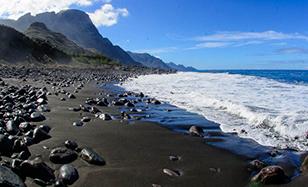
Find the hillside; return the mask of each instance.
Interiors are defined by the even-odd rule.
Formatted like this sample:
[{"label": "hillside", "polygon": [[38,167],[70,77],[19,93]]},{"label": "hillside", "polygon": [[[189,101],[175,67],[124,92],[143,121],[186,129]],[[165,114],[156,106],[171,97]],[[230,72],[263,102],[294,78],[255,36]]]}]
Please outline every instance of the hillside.
[{"label": "hillside", "polygon": [[171,68],[165,64],[162,60],[147,53],[135,53],[128,51],[127,53],[136,61],[142,64],[147,67],[152,68],[156,68],[166,70],[170,70]]},{"label": "hillside", "polygon": [[52,62],[66,63],[71,61],[71,57],[58,49],[53,47],[46,43],[42,42],[35,42],[33,41],[22,33],[19,32],[12,28],[6,26],[0,25],[0,60],[11,63],[22,62],[24,61],[29,62],[41,62],[45,63]]},{"label": "hillside", "polygon": [[130,65],[139,65],[141,64],[136,62],[120,47],[112,44],[108,39],[101,36],[101,35],[89,17],[85,12],[78,10],[66,10],[58,13],[52,12],[48,12],[40,14],[33,16],[31,14],[27,14],[21,17],[17,20],[0,20],[0,24],[4,24],[12,27],[22,32],[26,31],[26,30],[31,24],[35,22],[39,22],[43,23],[51,30],[65,35],[68,39],[72,41],[81,47],[88,49],[94,49],[102,54],[123,64]]}]

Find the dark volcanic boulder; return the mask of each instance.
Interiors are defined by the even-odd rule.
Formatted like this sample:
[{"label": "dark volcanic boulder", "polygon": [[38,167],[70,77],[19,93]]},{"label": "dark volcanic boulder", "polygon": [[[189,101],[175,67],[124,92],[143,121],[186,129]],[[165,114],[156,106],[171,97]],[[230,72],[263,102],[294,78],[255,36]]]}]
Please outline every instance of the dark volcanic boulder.
[{"label": "dark volcanic boulder", "polygon": [[6,167],[0,165],[0,186],[3,187],[25,187],[25,185],[19,176],[16,174],[10,169]]},{"label": "dark volcanic boulder", "polygon": [[45,121],[44,120],[46,119],[44,115],[39,112],[33,112],[30,116],[31,120],[35,122]]},{"label": "dark volcanic boulder", "polygon": [[70,149],[68,149],[64,147],[59,147],[52,150],[49,156],[50,161],[57,164],[66,164],[71,162],[77,159],[78,156],[77,153]]},{"label": "dark volcanic boulder", "polygon": [[39,158],[35,158],[34,160],[26,160],[21,163],[20,168],[23,175],[28,177],[40,179],[46,182],[53,181],[55,178],[54,171],[45,163]]},{"label": "dark volcanic boulder", "polygon": [[82,150],[80,156],[81,158],[91,164],[100,165],[105,165],[105,161],[99,154],[95,152],[90,148],[85,148],[83,149]]},{"label": "dark volcanic boulder", "polygon": [[2,134],[0,134],[0,153],[3,155],[10,156],[8,155],[12,154],[13,147],[14,143],[13,140],[9,139],[8,136],[6,136]]},{"label": "dark volcanic boulder", "polygon": [[67,164],[62,166],[61,167],[59,171],[59,179],[65,184],[72,185],[77,179],[78,181],[79,175],[77,169],[76,169],[71,165]]},{"label": "dark volcanic boulder", "polygon": [[264,168],[259,172],[259,173],[252,178],[252,182],[258,182],[264,184],[281,184],[286,183],[289,179],[285,174],[285,173],[282,167],[278,166],[268,166]]},{"label": "dark volcanic boulder", "polygon": [[51,137],[45,130],[44,131],[42,127],[36,127],[33,132],[33,139],[35,142],[39,142],[45,140],[45,139],[49,139]]}]

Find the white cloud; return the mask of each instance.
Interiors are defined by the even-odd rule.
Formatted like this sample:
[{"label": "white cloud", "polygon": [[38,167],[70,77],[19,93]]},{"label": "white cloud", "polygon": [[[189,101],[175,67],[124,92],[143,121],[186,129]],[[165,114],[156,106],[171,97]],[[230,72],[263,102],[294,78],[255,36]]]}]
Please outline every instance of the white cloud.
[{"label": "white cloud", "polygon": [[129,12],[128,11],[126,8],[115,8],[110,4],[103,4],[101,8],[97,10],[93,13],[88,13],[93,22],[97,27],[102,26],[111,26],[117,23],[120,16],[124,17],[128,16]]},{"label": "white cloud", "polygon": [[14,19],[16,19],[25,14],[30,12],[31,14],[35,15],[39,13],[51,11],[59,12],[60,11],[68,8],[73,5],[82,6],[88,6],[92,5],[95,0],[62,0],[60,1],[50,0],[0,0],[0,17]]},{"label": "white cloud", "polygon": [[163,53],[173,52],[177,50],[179,48],[175,47],[163,47],[161,48],[145,49],[136,50],[133,52],[140,53],[147,53],[151,54],[156,55]]},{"label": "white cloud", "polygon": [[58,12],[62,10],[68,9],[73,6],[82,7],[90,6],[98,3],[103,4],[101,7],[93,12],[88,13],[92,20],[96,26],[112,26],[118,22],[119,17],[124,17],[128,16],[129,12],[126,8],[115,8],[110,4],[112,0],[61,0],[57,1],[53,0],[0,0],[0,17],[2,18],[17,19],[27,13],[34,15],[44,12],[52,12],[50,11]]},{"label": "white cloud", "polygon": [[194,37],[193,40],[198,42],[200,42],[193,47],[187,49],[191,49],[214,48],[227,47],[239,47],[251,45],[257,45],[264,44],[268,42],[277,42],[272,45],[276,45],[278,44],[283,45],[281,44],[286,45],[286,42],[282,42],[282,41],[291,40],[301,40],[308,41],[308,36],[306,35],[301,34],[297,33],[285,33],[273,31],[266,31],[262,32],[220,32],[215,34],[211,34],[202,36]]},{"label": "white cloud", "polygon": [[233,43],[225,42],[203,42],[205,43],[200,43],[195,45],[194,47],[188,48],[188,50],[198,49],[207,48],[219,48],[228,46],[232,44]]},{"label": "white cloud", "polygon": [[303,40],[308,40],[308,36],[302,34],[296,33],[285,33],[273,31],[265,31],[263,32],[222,32],[214,34],[201,36],[194,38],[194,40],[199,41],[218,41],[222,42],[233,41],[245,41],[256,40],[254,41],[260,40],[264,41],[273,40],[296,40],[294,39]]}]

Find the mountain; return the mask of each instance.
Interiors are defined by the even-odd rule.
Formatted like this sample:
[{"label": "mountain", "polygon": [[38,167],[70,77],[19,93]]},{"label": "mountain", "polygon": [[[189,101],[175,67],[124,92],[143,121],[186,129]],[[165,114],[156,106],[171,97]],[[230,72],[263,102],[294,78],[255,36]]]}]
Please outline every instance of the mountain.
[{"label": "mountain", "polygon": [[32,40],[23,34],[19,32],[12,28],[6,26],[0,25],[0,60],[6,62],[14,63],[19,62],[39,62],[43,63],[54,62],[71,62],[71,57],[56,48],[53,47],[46,43],[42,42],[36,42]]},{"label": "mountain", "polygon": [[102,37],[97,29],[92,22],[89,16],[83,11],[70,9],[57,13],[53,12],[49,12],[43,13],[33,16],[31,14],[27,14],[21,17],[17,20],[0,20],[0,24],[8,25],[22,32],[24,32],[32,23],[36,22],[40,22],[45,24],[52,31],[60,33],[64,35],[70,40],[76,43],[81,47],[88,49],[93,49],[112,59],[116,60],[123,64],[130,65],[140,65],[140,63],[135,62],[125,51],[118,46],[114,45],[106,38]]},{"label": "mountain", "polygon": [[178,65],[172,62],[166,64],[168,65],[168,66],[173,69],[178,71],[189,72],[194,72],[198,71],[198,70],[190,66],[186,67],[185,66],[180,64],[181,65]]},{"label": "mountain", "polygon": [[60,50],[70,55],[78,54],[93,55],[95,54],[91,52],[80,47],[65,36],[63,34],[54,32],[48,29],[45,24],[38,22],[33,22],[29,27],[24,33],[24,34],[30,38],[35,41],[39,41],[46,42]]},{"label": "mountain", "polygon": [[135,53],[128,51],[127,52],[135,61],[140,63],[147,67],[152,68],[156,68],[166,70],[171,70],[171,68],[162,61],[162,60],[147,53]]}]

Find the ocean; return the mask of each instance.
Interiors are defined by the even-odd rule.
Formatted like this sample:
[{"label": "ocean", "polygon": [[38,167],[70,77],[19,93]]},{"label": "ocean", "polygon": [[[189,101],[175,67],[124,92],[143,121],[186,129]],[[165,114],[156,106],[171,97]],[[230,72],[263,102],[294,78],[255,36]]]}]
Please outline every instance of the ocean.
[{"label": "ocean", "polygon": [[[307,151],[308,143],[308,71],[284,70],[231,70],[229,71],[180,72],[175,74],[153,75],[148,75],[132,78],[119,85],[126,90],[136,92],[142,92],[150,97],[154,97],[166,103],[176,107],[182,110],[197,115],[188,115],[185,121],[180,121],[184,124],[189,125],[194,122],[194,119],[188,119],[200,116],[208,120],[219,124],[223,132],[230,133],[238,133],[239,137],[252,139],[261,145],[282,148],[292,148],[303,151]],[[186,113],[177,112],[178,118]]]}]

